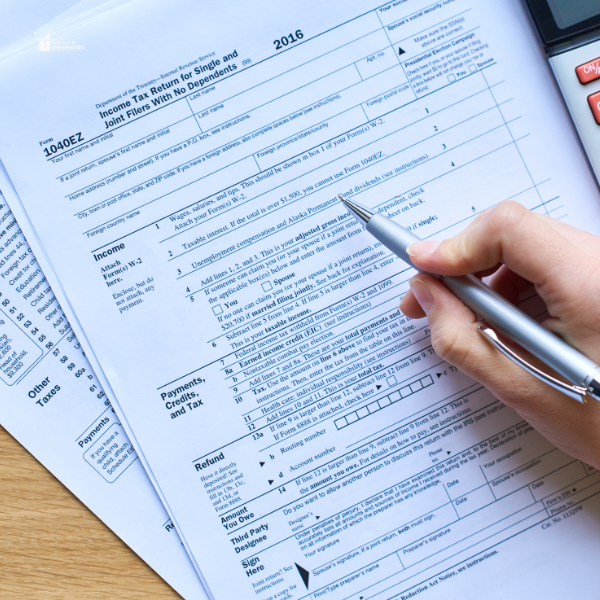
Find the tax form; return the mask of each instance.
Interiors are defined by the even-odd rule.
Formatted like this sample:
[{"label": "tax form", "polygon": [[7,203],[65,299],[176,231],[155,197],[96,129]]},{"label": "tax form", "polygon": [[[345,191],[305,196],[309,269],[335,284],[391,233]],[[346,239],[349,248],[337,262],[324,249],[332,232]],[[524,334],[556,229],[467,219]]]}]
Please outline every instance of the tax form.
[{"label": "tax form", "polygon": [[67,319],[4,197],[0,194],[0,338],[0,423],[154,569],[185,598],[202,600],[207,597],[168,516],[138,460],[137,455],[83,351]]},{"label": "tax form", "polygon": [[[230,3],[227,8],[180,2],[132,4],[75,31],[87,51],[67,56],[30,54],[0,67],[8,93],[0,102],[0,157],[169,506],[215,598],[499,598],[507,595],[590,596],[600,517],[598,472],[558,451],[486,391],[434,355],[426,322],[406,320],[396,308],[411,273],[348,217],[335,199],[338,192],[377,207],[424,237],[447,237],[504,197],[589,230],[599,219],[598,193],[519,3],[476,3],[465,0],[341,3]],[[44,96],[29,93],[31,81]]]}]

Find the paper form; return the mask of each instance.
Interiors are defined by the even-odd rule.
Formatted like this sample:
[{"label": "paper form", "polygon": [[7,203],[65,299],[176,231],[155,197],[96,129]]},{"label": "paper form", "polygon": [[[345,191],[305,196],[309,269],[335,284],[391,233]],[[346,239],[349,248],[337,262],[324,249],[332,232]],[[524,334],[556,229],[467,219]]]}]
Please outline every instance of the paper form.
[{"label": "paper form", "polygon": [[168,515],[166,523],[169,531],[176,530],[198,576],[202,579],[202,574],[181,533],[177,523],[143,453],[132,429],[101,367],[59,281],[36,235],[7,174],[0,160],[0,186],[4,188],[5,196],[21,228],[28,231],[28,244],[35,254],[38,262],[59,304],[82,348],[85,356],[101,386],[110,400],[111,408],[115,413],[132,445],[136,450],[136,456],[143,466],[152,485]]},{"label": "paper form", "polygon": [[0,193],[0,342],[0,423],[156,571],[185,598],[203,598],[207,597],[175,531],[173,526],[138,460],[137,455],[113,410],[51,288],[5,200]]},{"label": "paper form", "polygon": [[[60,322],[68,322],[69,337],[75,340],[74,344],[79,345],[86,349],[87,354],[84,359],[88,373],[92,369],[98,381],[92,387],[98,387],[98,398],[104,398],[107,405],[106,396],[110,397],[112,401],[110,413],[113,419],[119,420],[119,434],[127,436],[124,444],[128,447],[133,436],[130,428],[112,392],[105,395],[105,391],[111,389],[90,347],[53,271],[40,247],[34,232],[30,230],[27,245],[28,253],[33,256],[33,247],[40,260],[35,261],[36,266],[35,273],[40,275],[46,288],[52,287],[52,300],[63,305],[60,308]],[[33,34],[34,38],[24,38],[19,42],[3,46],[0,60],[10,55],[14,55],[21,49],[39,45],[46,50],[54,51],[67,49],[72,51],[74,42],[66,42],[59,34],[65,34],[69,26],[86,18],[90,18],[100,10],[112,10],[128,0],[112,0],[108,2],[102,2],[98,0],[83,0],[77,3],[69,2],[71,8],[50,21]],[[177,578],[176,588],[187,597],[206,597],[204,590],[198,583],[197,578],[190,574],[189,566],[183,559],[181,567],[174,568],[168,567],[166,578],[172,582],[172,578]],[[31,31],[39,22],[39,11],[32,11],[18,12],[14,14],[4,15],[3,25],[11,32],[12,40],[19,39],[18,32]],[[16,227],[13,217],[18,213],[18,222],[27,224],[25,228],[29,226],[27,217],[24,213],[0,161],[0,188],[4,190],[11,199],[14,212],[8,212],[4,217],[10,216],[10,227]],[[173,531],[175,527],[173,521],[163,511],[160,519],[167,531]],[[112,473],[122,471],[109,464],[113,459],[109,451],[107,460],[101,465]],[[54,10],[55,14],[68,6],[59,2],[53,2],[49,15]],[[139,458],[146,469],[146,463],[144,455],[130,451],[137,462]],[[76,480],[75,474],[69,473],[65,484],[72,488],[69,484]],[[150,489],[146,492],[153,496],[152,507],[157,503],[155,495]],[[42,44],[44,35],[52,39],[49,44]],[[28,430],[24,435],[26,439],[30,438],[34,433]],[[118,448],[112,452],[122,453],[122,448]],[[126,460],[121,458],[118,460],[119,466]],[[98,426],[103,427],[106,418]],[[18,364],[18,360],[13,360],[14,364]],[[142,517],[148,517],[143,511]],[[146,523],[142,523],[141,527],[146,527]],[[178,571],[182,571],[185,575],[180,575]],[[77,331],[78,340],[74,339]],[[77,50],[84,49],[80,45]],[[194,569],[198,569],[194,561]],[[93,366],[88,364],[91,359]],[[0,247],[0,253],[5,249]],[[19,440],[23,442],[23,435]],[[36,17],[38,22],[33,22]],[[10,323],[5,325],[10,328]],[[91,433],[92,437],[96,431]]]},{"label": "paper form", "polygon": [[[260,8],[231,3],[225,23],[219,8],[178,2],[139,13],[133,5],[77,31],[90,53],[70,59],[69,70],[88,75],[57,82],[48,73],[65,59],[52,57],[42,65],[37,55],[3,67],[2,76],[15,92],[3,99],[0,114],[8,124],[0,140],[11,152],[0,152],[28,214],[160,486],[215,597],[320,598],[504,597],[506,593],[543,592],[548,598],[589,593],[598,521],[598,473],[553,448],[510,410],[433,354],[426,322],[405,320],[396,308],[410,273],[345,214],[334,197],[340,191],[393,215],[424,237],[449,235],[475,215],[506,197],[588,229],[598,220],[598,195],[534,37],[517,2],[491,6],[459,0],[430,4],[415,0],[388,4],[261,3]],[[48,86],[43,115],[35,99],[17,91],[23,78]],[[127,34],[132,52],[123,54],[115,42]],[[14,126],[7,116],[26,112],[28,119]],[[563,550],[577,543],[577,560]],[[216,24],[198,35],[198,22]],[[498,572],[512,573],[498,586]]]},{"label": "paper form", "polygon": [[131,428],[99,363],[59,281],[52,266],[49,262],[35,233],[1,161],[0,162],[0,185],[4,189],[5,197],[22,230],[27,230],[28,244],[36,256],[37,262],[50,286],[54,295],[61,306],[61,310],[69,322],[71,328],[83,350],[84,354],[100,384],[110,401],[111,407],[136,451],[137,459],[141,462],[152,485],[169,517],[166,522],[169,531],[176,530],[179,534],[183,545],[194,568],[202,580],[202,574],[181,533],[170,509],[154,476]]}]

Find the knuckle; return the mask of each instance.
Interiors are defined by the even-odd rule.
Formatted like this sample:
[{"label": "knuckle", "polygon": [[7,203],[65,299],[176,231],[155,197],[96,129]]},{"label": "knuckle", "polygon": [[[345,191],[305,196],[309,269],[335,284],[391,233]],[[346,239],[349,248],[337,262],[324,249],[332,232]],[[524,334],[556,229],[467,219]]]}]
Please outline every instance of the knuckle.
[{"label": "knuckle", "polygon": [[471,240],[466,236],[460,236],[456,238],[453,251],[454,263],[459,268],[464,271],[469,271],[471,266],[472,256]]},{"label": "knuckle", "polygon": [[468,234],[459,235],[452,238],[442,241],[438,250],[439,255],[442,257],[443,263],[465,273],[470,272],[472,266],[473,254],[472,246],[473,241]]},{"label": "knuckle", "polygon": [[524,206],[517,202],[512,200],[505,200],[501,202],[490,211],[489,220],[490,224],[493,228],[502,232],[511,230],[519,225],[530,213]]},{"label": "knuckle", "polygon": [[460,368],[468,361],[471,351],[472,345],[465,335],[463,328],[441,324],[432,328],[431,339],[433,348],[437,355],[458,368]]}]

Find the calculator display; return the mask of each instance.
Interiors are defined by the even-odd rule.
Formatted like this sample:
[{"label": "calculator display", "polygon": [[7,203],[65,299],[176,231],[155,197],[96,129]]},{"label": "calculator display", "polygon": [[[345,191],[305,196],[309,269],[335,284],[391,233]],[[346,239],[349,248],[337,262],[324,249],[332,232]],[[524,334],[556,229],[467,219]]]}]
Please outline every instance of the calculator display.
[{"label": "calculator display", "polygon": [[596,31],[600,39],[600,0],[524,0],[529,9],[544,45],[550,53],[555,46],[565,47],[572,44],[575,39],[585,34],[586,43],[596,39]]},{"label": "calculator display", "polygon": [[548,4],[557,25],[561,29],[566,29],[587,20],[600,15],[600,0],[548,0]]}]

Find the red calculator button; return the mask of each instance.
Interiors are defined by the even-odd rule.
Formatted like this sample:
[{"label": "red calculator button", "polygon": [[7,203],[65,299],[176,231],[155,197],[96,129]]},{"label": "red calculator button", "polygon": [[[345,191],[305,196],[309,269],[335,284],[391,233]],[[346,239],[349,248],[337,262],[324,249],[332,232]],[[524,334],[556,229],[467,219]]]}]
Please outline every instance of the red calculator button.
[{"label": "red calculator button", "polygon": [[588,97],[588,101],[596,122],[600,126],[600,92],[593,94]]},{"label": "red calculator button", "polygon": [[576,73],[580,83],[584,85],[600,78],[600,58],[582,65],[576,68]]}]

